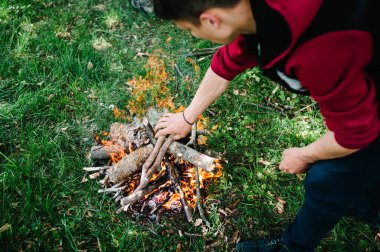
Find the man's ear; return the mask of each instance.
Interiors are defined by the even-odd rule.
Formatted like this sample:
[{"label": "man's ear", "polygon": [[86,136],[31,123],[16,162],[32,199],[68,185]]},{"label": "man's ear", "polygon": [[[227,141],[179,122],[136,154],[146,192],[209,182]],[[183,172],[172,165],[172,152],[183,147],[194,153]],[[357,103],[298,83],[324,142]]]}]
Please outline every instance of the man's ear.
[{"label": "man's ear", "polygon": [[214,14],[207,12],[203,12],[200,16],[200,20],[201,24],[208,26],[212,26],[214,28],[218,29],[220,27],[221,21],[219,17]]}]

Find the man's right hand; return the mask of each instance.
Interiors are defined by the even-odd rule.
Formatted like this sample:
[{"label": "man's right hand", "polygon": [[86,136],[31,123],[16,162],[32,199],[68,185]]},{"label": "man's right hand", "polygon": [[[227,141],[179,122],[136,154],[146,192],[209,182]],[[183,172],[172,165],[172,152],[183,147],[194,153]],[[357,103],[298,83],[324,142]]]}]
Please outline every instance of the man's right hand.
[{"label": "man's right hand", "polygon": [[[174,139],[177,140],[186,136],[191,130],[191,125],[188,123],[193,123],[197,120],[198,116],[202,114],[205,109],[221,95],[222,95],[229,85],[230,81],[224,79],[213,72],[211,68],[209,68],[204,77],[191,103],[185,110],[185,117],[184,119],[183,113],[169,113],[164,115],[158,122],[155,128],[156,131],[159,130],[155,136],[156,137],[165,135],[170,134],[174,135]],[[186,117],[186,119],[188,122],[184,121]]]},{"label": "man's right hand", "polygon": [[177,140],[185,137],[191,130],[192,126],[185,121],[183,116],[183,112],[179,112],[181,113],[168,113],[163,116],[158,122],[155,128],[156,133],[155,137],[157,138],[161,136],[168,135],[170,134],[174,136],[174,140]]}]

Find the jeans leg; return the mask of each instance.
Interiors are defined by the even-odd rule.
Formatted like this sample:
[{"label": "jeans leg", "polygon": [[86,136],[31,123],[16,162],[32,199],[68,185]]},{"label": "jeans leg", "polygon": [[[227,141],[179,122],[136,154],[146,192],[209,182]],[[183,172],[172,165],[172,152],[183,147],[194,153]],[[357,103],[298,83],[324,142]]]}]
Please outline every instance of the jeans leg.
[{"label": "jeans leg", "polygon": [[376,184],[364,193],[363,193],[354,199],[353,205],[356,213],[361,219],[375,228],[376,227],[380,228],[380,183]]},{"label": "jeans leg", "polygon": [[[320,161],[312,165],[304,182],[305,192],[305,197],[304,202],[293,222],[284,234],[284,240],[290,251],[313,251],[318,245],[321,240],[338,222],[355,199],[375,186],[380,184],[380,140],[369,147],[349,156],[337,159]],[[366,212],[374,211],[372,209]]]}]

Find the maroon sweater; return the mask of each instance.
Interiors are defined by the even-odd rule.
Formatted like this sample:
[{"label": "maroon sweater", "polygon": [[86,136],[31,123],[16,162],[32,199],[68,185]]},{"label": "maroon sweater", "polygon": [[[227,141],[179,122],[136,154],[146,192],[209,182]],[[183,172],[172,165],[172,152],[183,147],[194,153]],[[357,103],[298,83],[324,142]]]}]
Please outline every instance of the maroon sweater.
[{"label": "maroon sweater", "polygon": [[252,7],[257,23],[257,34],[250,36],[240,36],[236,40],[217,51],[213,58],[211,65],[212,70],[224,79],[231,80],[240,73],[259,64],[264,72],[292,91],[298,93],[310,94],[317,102],[328,128],[335,133],[336,140],[341,146],[352,149],[366,147],[378,137],[380,132],[380,124],[374,79],[369,69],[374,68],[378,70],[378,66],[374,66],[374,41],[370,26],[369,13],[371,0],[336,0],[332,1],[314,0],[251,0]]}]

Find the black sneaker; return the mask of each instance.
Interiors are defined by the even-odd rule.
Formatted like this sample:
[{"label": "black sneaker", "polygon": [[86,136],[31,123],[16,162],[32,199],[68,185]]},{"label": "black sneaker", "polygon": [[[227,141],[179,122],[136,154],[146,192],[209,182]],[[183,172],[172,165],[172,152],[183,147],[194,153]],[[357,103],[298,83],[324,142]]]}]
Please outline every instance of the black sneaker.
[{"label": "black sneaker", "polygon": [[256,240],[241,242],[237,244],[236,249],[239,252],[284,252],[288,251],[284,245],[281,237],[276,239]]}]

